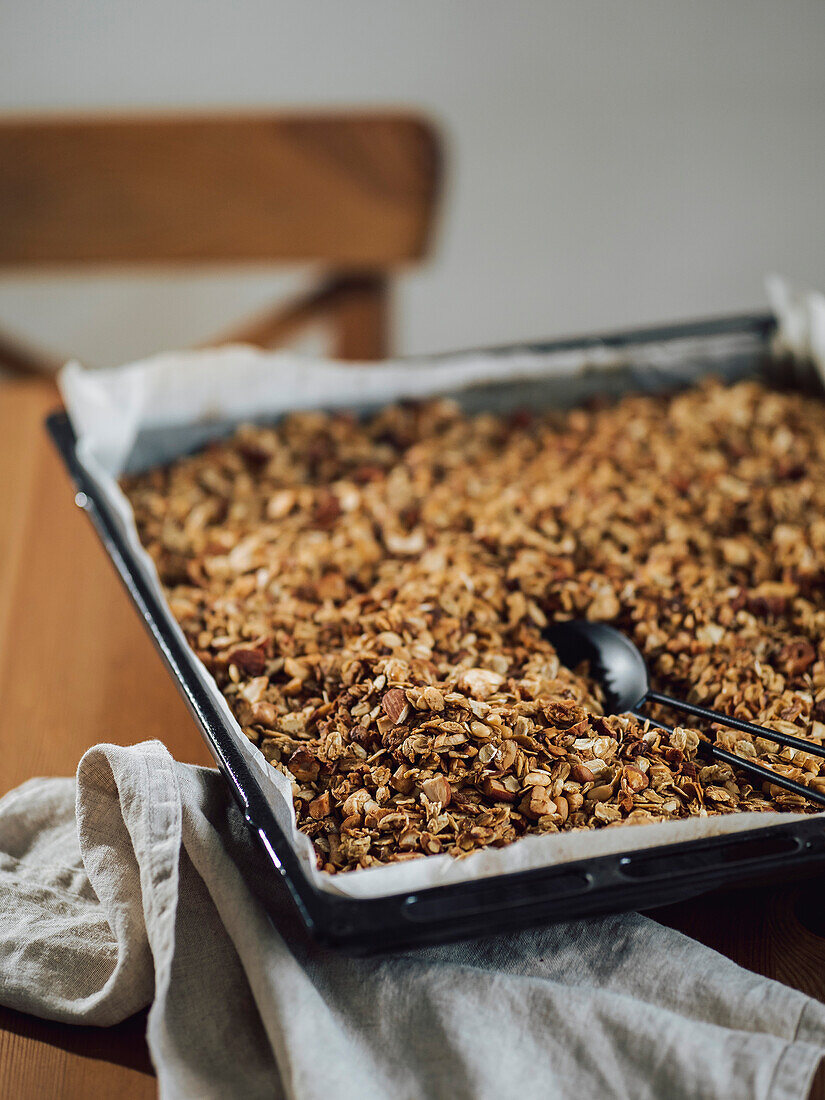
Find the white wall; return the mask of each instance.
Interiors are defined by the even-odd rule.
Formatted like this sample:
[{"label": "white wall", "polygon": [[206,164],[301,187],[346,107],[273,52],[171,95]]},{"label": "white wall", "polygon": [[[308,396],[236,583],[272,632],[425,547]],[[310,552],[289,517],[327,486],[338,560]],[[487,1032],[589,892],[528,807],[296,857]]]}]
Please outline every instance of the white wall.
[{"label": "white wall", "polygon": [[[716,313],[763,305],[762,276],[772,269],[825,288],[825,4],[820,0],[635,0],[559,3],[545,0],[98,0],[4,0],[0,5],[0,110],[369,104],[410,104],[426,109],[441,123],[449,142],[450,183],[435,260],[424,272],[406,277],[400,289],[398,343],[403,351],[434,350]],[[203,335],[248,306],[266,300],[275,281],[259,274],[245,279],[201,278],[188,288],[179,277],[164,285],[87,279],[65,291],[39,280],[0,284],[0,320],[97,361],[117,360]]]}]

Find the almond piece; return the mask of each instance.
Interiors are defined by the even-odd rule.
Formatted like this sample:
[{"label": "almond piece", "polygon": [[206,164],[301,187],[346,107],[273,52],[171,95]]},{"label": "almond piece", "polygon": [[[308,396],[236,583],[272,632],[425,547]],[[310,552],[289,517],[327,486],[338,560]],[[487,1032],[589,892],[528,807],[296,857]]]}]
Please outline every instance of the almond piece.
[{"label": "almond piece", "polygon": [[476,699],[481,700],[485,699],[497,691],[504,682],[505,678],[497,673],[483,668],[471,668],[463,672],[457,682],[458,687]]},{"label": "almond piece", "polygon": [[296,495],[293,490],[285,489],[275,492],[270,498],[266,507],[266,514],[269,519],[274,520],[284,518],[292,509],[296,501]]},{"label": "almond piece", "polygon": [[486,795],[497,800],[511,803],[515,801],[516,797],[516,792],[511,791],[506,787],[501,779],[492,777],[484,780],[482,784],[482,791]]},{"label": "almond piece", "polygon": [[640,791],[648,787],[649,783],[647,776],[640,770],[632,766],[626,766],[623,770],[623,778],[626,785],[629,790],[635,793]]},{"label": "almond piece", "polygon": [[301,782],[312,782],[317,778],[319,770],[319,761],[314,757],[305,749],[298,749],[291,756],[287,764],[288,770]]},{"label": "almond piece", "polygon": [[535,786],[548,787],[552,785],[553,779],[551,775],[546,771],[535,770],[528,773],[523,777],[522,782],[523,786]]},{"label": "almond piece", "polygon": [[302,682],[308,679],[310,675],[309,669],[294,658],[288,657],[284,660],[284,670],[287,675]]},{"label": "almond piece", "polygon": [[400,794],[407,794],[414,788],[414,777],[410,773],[408,768],[401,764],[393,774],[391,780],[392,785]]},{"label": "almond piece", "polygon": [[309,803],[309,814],[313,819],[320,820],[329,815],[331,806],[331,802],[329,792],[325,792]]},{"label": "almond piece", "polygon": [[266,654],[262,645],[255,647],[239,647],[233,650],[229,656],[230,663],[234,663],[240,672],[252,677],[258,677],[264,672],[266,665]]},{"label": "almond piece", "polygon": [[410,850],[418,847],[421,834],[414,827],[410,826],[403,830],[399,836],[398,847],[402,850]]},{"label": "almond piece", "polygon": [[437,854],[441,852],[442,848],[442,843],[438,837],[426,832],[421,834],[420,842],[422,849],[428,854]]},{"label": "almond piece", "polygon": [[269,728],[275,728],[277,721],[277,712],[273,704],[266,702],[259,702],[252,705],[251,709],[252,715],[252,723],[262,725]]},{"label": "almond piece", "polygon": [[524,797],[519,806],[520,811],[533,820],[537,820],[543,816],[555,814],[558,810],[555,801],[551,799],[546,788],[542,787],[532,787]]},{"label": "almond piece", "polygon": [[263,700],[263,696],[269,684],[268,676],[260,676],[251,680],[239,691],[239,695],[252,705]]},{"label": "almond piece", "polygon": [[595,776],[591,769],[582,763],[576,763],[571,767],[570,778],[579,783],[594,782]]},{"label": "almond piece", "polygon": [[436,776],[426,780],[421,785],[422,791],[429,801],[435,803],[440,803],[444,808],[450,803],[452,796],[452,792],[450,784],[447,779],[442,776]]},{"label": "almond piece", "polygon": [[393,688],[386,692],[383,696],[381,703],[382,708],[395,725],[399,724],[404,721],[409,711],[407,700],[404,692],[398,688]]}]

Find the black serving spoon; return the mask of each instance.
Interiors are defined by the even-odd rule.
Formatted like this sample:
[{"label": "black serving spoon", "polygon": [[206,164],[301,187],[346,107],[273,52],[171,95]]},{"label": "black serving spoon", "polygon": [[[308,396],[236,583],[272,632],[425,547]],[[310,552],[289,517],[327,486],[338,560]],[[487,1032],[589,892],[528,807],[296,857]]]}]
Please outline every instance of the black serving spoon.
[{"label": "black serving spoon", "polygon": [[[607,623],[574,620],[553,623],[545,629],[545,635],[554,647],[562,664],[572,669],[585,662],[589,664],[590,675],[602,686],[606,713],[630,713],[641,720],[664,729],[670,728],[644,715],[640,709],[646,703],[658,703],[697,717],[722,724],[780,744],[802,750],[816,756],[825,757],[825,748],[792,736],[651,690],[646,664],[640,651],[627,636]],[[825,795],[710,743],[709,747],[715,757],[764,781],[770,782],[825,806]]]}]

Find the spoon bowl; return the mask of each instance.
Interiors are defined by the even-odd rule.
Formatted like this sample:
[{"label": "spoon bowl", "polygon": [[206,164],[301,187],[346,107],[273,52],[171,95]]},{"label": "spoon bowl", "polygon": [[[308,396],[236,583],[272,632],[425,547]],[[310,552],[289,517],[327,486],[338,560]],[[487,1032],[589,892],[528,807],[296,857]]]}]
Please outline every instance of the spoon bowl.
[{"label": "spoon bowl", "polygon": [[650,689],[647,667],[640,651],[626,635],[608,623],[575,620],[551,624],[544,633],[554,647],[562,664],[572,670],[587,661],[591,677],[599,683],[603,691],[606,713],[624,713],[633,711],[642,705],[647,697]]}]

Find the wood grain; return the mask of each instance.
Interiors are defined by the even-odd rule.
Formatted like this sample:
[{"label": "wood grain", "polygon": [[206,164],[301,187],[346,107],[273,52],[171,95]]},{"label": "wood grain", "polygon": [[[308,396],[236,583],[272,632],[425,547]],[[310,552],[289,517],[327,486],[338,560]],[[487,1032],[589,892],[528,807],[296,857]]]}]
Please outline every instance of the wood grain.
[{"label": "wood grain", "polygon": [[[322,322],[332,330],[334,351],[342,359],[378,359],[388,354],[388,275],[397,267],[422,258],[431,239],[440,184],[440,145],[435,127],[413,113],[336,113],[162,117],[0,119],[0,269],[52,266],[199,264],[242,262],[319,262],[332,278],[297,302],[254,318],[209,344],[240,340],[269,348],[293,337],[302,328]],[[17,375],[53,373],[52,359],[0,333],[0,366]]]},{"label": "wood grain", "polygon": [[[0,384],[0,744],[0,794],[36,775],[73,774],[84,750],[100,740],[127,744],[158,736],[177,757],[197,763],[211,764],[210,756],[84,515],[73,505],[74,493],[44,432],[43,419],[58,403],[56,392],[48,383]],[[0,1008],[0,1096],[29,1100],[85,1100],[89,1097],[120,1095],[138,1098],[155,1096],[156,1090],[144,1038],[145,1022],[141,1017],[110,1029],[69,1027]]]},{"label": "wood grain", "polygon": [[[85,516],[73,506],[73,492],[43,431],[42,419],[58,400],[48,384],[27,382],[0,386],[0,632],[0,739],[0,793],[37,774],[73,774],[82,751],[102,739],[127,744],[158,736],[180,760],[211,763],[201,738],[122,589]],[[651,916],[700,940],[746,967],[825,1000],[825,882],[815,881],[721,893],[652,912]],[[156,1092],[139,1017],[106,1031],[47,1023],[9,1010],[0,1010],[0,1095],[29,1100],[77,1100],[100,1096],[150,1097]],[[825,1100],[825,1071],[821,1072],[811,1096]]]},{"label": "wood grain", "polygon": [[152,1100],[157,1094],[156,1080],[145,1042],[146,1013],[141,1013],[117,1026],[104,1028],[62,1025],[0,1007],[0,1095],[17,1100],[86,1100],[119,1096],[134,1100]]},{"label": "wood grain", "polygon": [[385,267],[420,258],[426,250],[438,185],[439,146],[432,126],[414,114],[325,113],[321,114],[168,117],[12,119],[0,122],[0,266],[94,263],[274,261],[321,261],[334,267]]},{"label": "wood grain", "polygon": [[0,756],[0,794],[34,775],[73,774],[83,750],[101,740],[125,745],[155,737],[164,740],[177,758],[199,763],[212,762],[190,716],[130,604],[88,521],[73,504],[74,493],[44,432],[43,418],[58,402],[55,390],[46,383],[10,383],[0,386],[0,538],[0,723],[0,740],[6,748]]}]

